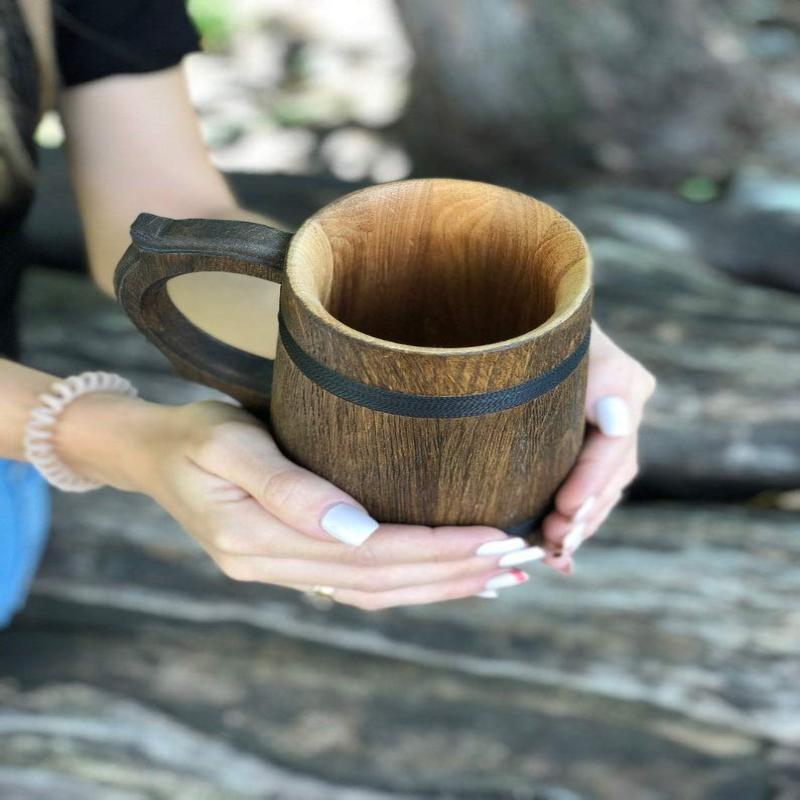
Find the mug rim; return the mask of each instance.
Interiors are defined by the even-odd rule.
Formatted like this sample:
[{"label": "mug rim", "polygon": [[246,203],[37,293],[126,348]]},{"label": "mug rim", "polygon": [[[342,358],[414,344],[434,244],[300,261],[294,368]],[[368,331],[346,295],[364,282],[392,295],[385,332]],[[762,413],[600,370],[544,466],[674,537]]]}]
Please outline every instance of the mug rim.
[{"label": "mug rim", "polygon": [[[583,305],[592,288],[593,259],[585,237],[577,226],[567,217],[551,205],[523,192],[496,184],[466,179],[426,177],[396,180],[375,184],[350,191],[323,206],[306,219],[293,235],[286,255],[286,277],[296,298],[301,302],[306,311],[339,334],[372,346],[405,353],[447,356],[481,355],[519,346],[547,334],[573,316]],[[579,290],[560,312],[555,312],[537,327],[513,337],[480,345],[449,347],[407,344],[373,336],[348,325],[326,309],[317,295],[307,291],[307,284],[299,287],[296,281],[298,275],[295,258],[298,243],[315,227],[320,228],[319,218],[336,205],[356,195],[370,193],[377,189],[399,184],[432,182],[484,186],[520,195],[527,200],[546,207],[559,219],[567,223],[572,234],[580,241],[584,255],[583,279]]]}]

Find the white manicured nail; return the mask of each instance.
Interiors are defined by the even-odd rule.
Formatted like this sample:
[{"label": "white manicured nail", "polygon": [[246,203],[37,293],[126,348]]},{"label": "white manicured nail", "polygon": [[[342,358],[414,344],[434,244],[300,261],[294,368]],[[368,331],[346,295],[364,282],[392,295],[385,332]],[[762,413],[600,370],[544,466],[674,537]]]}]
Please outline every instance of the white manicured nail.
[{"label": "white manicured nail", "polygon": [[478,547],[474,554],[479,556],[500,554],[520,550],[526,547],[526,543],[524,539],[517,537],[489,541]]},{"label": "white manicured nail", "polygon": [[330,508],[324,515],[320,522],[321,527],[328,533],[345,544],[356,546],[363,544],[379,527],[379,523],[367,514],[356,507],[345,503],[338,503]]},{"label": "white manicured nail", "polygon": [[475,596],[489,599],[498,597],[498,592],[491,590],[486,590],[476,594]]},{"label": "white manicured nail", "polygon": [[574,553],[584,541],[585,528],[585,524],[581,523],[573,526],[570,531],[564,539],[562,543],[562,550],[566,552]]},{"label": "white manicured nail", "polygon": [[575,523],[579,523],[584,521],[596,502],[596,496],[588,496],[583,502],[573,516],[571,520]]},{"label": "white manicured nail", "polygon": [[527,574],[519,570],[515,570],[511,572],[499,575],[493,577],[486,582],[484,591],[494,591],[515,586],[523,583],[528,580]]},{"label": "white manicured nail", "polygon": [[545,551],[540,547],[529,547],[524,550],[509,553],[503,556],[498,562],[498,566],[503,567],[513,566],[533,561],[541,560],[545,555]]},{"label": "white manicured nail", "polygon": [[598,426],[604,435],[611,437],[622,437],[628,435],[631,431],[631,414],[628,404],[622,397],[611,395],[599,399],[595,406],[595,410]]}]

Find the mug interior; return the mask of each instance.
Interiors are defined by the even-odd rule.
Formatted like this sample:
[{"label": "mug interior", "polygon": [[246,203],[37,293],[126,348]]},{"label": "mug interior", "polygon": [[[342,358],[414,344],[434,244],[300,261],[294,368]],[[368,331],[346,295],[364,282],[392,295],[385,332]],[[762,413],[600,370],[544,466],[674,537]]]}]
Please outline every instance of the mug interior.
[{"label": "mug interior", "polygon": [[478,182],[443,179],[422,179],[385,184],[354,192],[329,205],[310,218],[295,235],[286,267],[295,292],[312,308],[317,304],[336,320],[368,336],[405,345],[440,348],[463,348],[501,342],[537,329],[576,306],[588,288],[590,264],[585,241],[575,226],[551,207],[521,193]]}]

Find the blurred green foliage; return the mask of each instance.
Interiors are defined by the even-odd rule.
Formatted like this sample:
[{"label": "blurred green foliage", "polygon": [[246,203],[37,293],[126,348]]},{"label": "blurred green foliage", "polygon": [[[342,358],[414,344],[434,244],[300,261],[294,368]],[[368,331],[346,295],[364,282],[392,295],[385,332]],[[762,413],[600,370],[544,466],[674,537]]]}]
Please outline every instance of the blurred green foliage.
[{"label": "blurred green foliage", "polygon": [[225,49],[229,43],[236,27],[233,15],[225,3],[214,0],[188,0],[187,5],[188,11],[201,36],[204,50],[217,51]]},{"label": "blurred green foliage", "polygon": [[678,188],[679,195],[688,200],[695,202],[707,202],[713,200],[719,196],[720,189],[717,183],[711,178],[704,176],[692,176],[683,181]]}]

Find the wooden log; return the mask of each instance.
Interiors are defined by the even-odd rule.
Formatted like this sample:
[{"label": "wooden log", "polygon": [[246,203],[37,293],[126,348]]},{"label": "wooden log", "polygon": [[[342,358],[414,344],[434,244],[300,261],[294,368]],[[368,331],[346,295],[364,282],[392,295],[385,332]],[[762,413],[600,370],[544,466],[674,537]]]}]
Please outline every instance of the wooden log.
[{"label": "wooden log", "polygon": [[[47,635],[47,642],[9,636],[13,644],[33,645],[41,655],[50,643],[62,642],[75,657],[73,646],[89,648],[98,667],[106,659],[116,662],[116,667],[91,674],[82,669],[65,668],[49,682],[39,673],[25,690],[0,684],[0,731],[4,740],[0,755],[0,791],[4,800],[38,800],[49,796],[61,800],[187,800],[243,800],[247,798],[297,798],[301,800],[388,800],[399,795],[332,783],[282,767],[257,754],[241,738],[228,735],[236,728],[219,719],[217,730],[186,724],[158,705],[154,693],[138,696],[143,675],[131,661],[152,657],[131,638],[117,640],[128,655],[91,634],[77,639],[57,633]],[[174,701],[195,702],[210,723],[220,696],[218,683],[214,698],[198,685],[188,692],[169,690],[165,694]],[[154,665],[149,679],[169,683],[182,671],[190,678],[184,658],[199,656],[186,642],[169,654],[173,678]],[[102,683],[122,666],[127,660],[130,674],[120,693],[102,688]],[[227,716],[235,722],[236,714],[232,708]],[[224,658],[216,665],[224,672]],[[401,794],[398,800],[412,800]]]},{"label": "wooden log", "polygon": [[[23,627],[5,634],[0,666],[18,685],[2,689],[0,785],[24,786],[38,779],[41,790],[80,780],[97,789],[128,791],[136,798],[296,798],[300,800],[381,800],[385,798],[456,797],[470,800],[509,797],[531,800],[549,797],[591,798],[648,797],[655,787],[673,787],[679,774],[682,799],[693,800],[714,796],[759,797],[770,780],[756,740],[711,726],[694,724],[671,715],[572,693],[411,665],[374,655],[353,654],[221,626],[162,625],[149,621],[134,629]],[[29,657],[9,659],[9,647]]]},{"label": "wooden log", "polygon": [[[0,674],[5,675],[0,763],[5,769],[36,768],[76,777],[114,764],[95,780],[168,798],[165,786],[207,786],[218,792],[249,791],[245,778],[282,767],[281,780],[291,798],[291,776],[312,775],[326,783],[427,796],[540,798],[567,791],[580,798],[646,797],[656,786],[671,787],[680,774],[682,798],[753,797],[762,795],[775,777],[790,786],[792,771],[772,751],[790,753],[800,746],[800,700],[795,679],[800,632],[795,607],[800,575],[796,514],[670,503],[622,508],[578,555],[578,572],[570,580],[537,566],[532,581],[495,601],[471,600],[366,614],[339,605],[324,611],[288,589],[230,582],[180,529],[145,498],[104,490],[90,497],[58,496],[54,535],[28,610],[0,640]],[[73,765],[56,757],[66,746],[78,754]],[[223,758],[232,766],[219,774],[213,765]]]},{"label": "wooden log", "polygon": [[771,797],[775,800],[796,800],[800,795],[800,749],[794,748],[776,748],[769,753]]},{"label": "wooden log", "polygon": [[[546,569],[536,570],[536,580],[497,603],[439,604],[371,616],[339,605],[328,614],[306,607],[296,593],[256,584],[237,584],[223,577],[207,556],[147,499],[103,490],[91,499],[61,496],[55,511],[56,531],[37,591],[42,595],[116,614],[120,610],[194,622],[235,622],[357,652],[378,653],[390,647],[395,657],[430,666],[463,662],[463,671],[558,685],[669,707],[710,723],[726,724],[793,744],[800,735],[800,694],[781,690],[777,672],[790,665],[800,639],[800,629],[792,611],[792,593],[797,587],[800,544],[796,513],[663,504],[626,507],[618,512],[578,560],[580,576],[568,581]],[[738,646],[753,655],[732,664],[734,678],[725,681],[726,661],[736,658]],[[634,653],[646,641],[647,657],[638,662]],[[776,665],[776,681],[765,679],[770,661]],[[744,694],[761,710],[752,714]],[[693,670],[682,673],[680,665],[690,663]],[[536,667],[525,666],[534,657]]]}]

